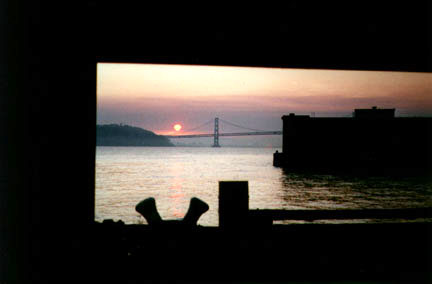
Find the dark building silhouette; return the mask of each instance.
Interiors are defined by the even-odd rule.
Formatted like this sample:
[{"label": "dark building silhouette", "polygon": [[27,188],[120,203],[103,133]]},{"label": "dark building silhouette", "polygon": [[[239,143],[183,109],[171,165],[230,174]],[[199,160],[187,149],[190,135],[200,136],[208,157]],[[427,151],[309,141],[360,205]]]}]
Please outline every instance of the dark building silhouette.
[{"label": "dark building silhouette", "polygon": [[282,117],[283,123],[283,152],[274,154],[274,165],[290,169],[329,171],[339,171],[351,173],[384,174],[424,174],[431,169],[431,153],[430,149],[431,141],[432,118],[420,117],[394,117],[395,109],[379,109],[374,107],[370,109],[356,109],[350,118],[311,117],[306,115],[298,115],[292,114]]},{"label": "dark building silhouette", "polygon": [[354,118],[378,119],[382,119],[387,118],[387,119],[396,117],[395,116],[395,109],[379,109],[375,106],[370,109],[355,109],[354,114]]}]

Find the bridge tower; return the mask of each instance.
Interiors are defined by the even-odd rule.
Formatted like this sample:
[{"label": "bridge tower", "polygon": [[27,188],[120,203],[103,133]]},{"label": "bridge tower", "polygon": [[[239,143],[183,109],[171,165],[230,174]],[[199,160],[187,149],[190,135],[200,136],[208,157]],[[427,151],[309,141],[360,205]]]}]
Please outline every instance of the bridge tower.
[{"label": "bridge tower", "polygon": [[213,147],[220,147],[219,142],[219,118],[217,117],[215,118],[214,127],[214,142]]}]

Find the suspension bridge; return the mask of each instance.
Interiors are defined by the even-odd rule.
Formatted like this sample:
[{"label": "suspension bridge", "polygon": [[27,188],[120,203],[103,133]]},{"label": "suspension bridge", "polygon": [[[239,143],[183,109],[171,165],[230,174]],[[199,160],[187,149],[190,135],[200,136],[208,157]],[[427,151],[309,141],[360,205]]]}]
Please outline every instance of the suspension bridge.
[{"label": "suspension bridge", "polygon": [[[244,136],[267,135],[282,135],[282,131],[266,131],[255,129],[250,128],[235,124],[216,117],[214,120],[214,133],[202,134],[180,135],[164,135],[165,137],[170,138],[186,138],[209,137],[214,137],[213,147],[220,147],[219,141],[219,137],[224,136]],[[248,130],[253,132],[245,132],[223,133],[219,133],[219,122],[220,122],[242,129]],[[201,128],[211,123],[213,120],[207,122],[194,128],[188,131],[193,131],[197,129]]]}]

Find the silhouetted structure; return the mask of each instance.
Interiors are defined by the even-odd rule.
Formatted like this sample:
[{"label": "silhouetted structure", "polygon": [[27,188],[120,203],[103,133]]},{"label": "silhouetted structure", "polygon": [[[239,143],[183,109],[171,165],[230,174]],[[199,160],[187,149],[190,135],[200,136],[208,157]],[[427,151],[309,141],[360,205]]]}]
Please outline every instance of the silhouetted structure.
[{"label": "silhouetted structure", "polygon": [[241,228],[245,223],[248,216],[249,204],[248,185],[248,181],[219,181],[219,227],[226,229]]},{"label": "silhouetted structure", "polygon": [[283,152],[274,154],[274,166],[282,167],[295,170],[307,170],[334,171],[350,173],[383,174],[426,174],[431,168],[431,140],[432,118],[420,117],[394,117],[395,109],[379,109],[375,107],[371,109],[355,109],[353,118],[332,118],[322,117],[318,118],[292,114],[282,117],[283,123]]},{"label": "silhouetted structure", "polygon": [[[164,137],[169,138],[187,138],[208,137],[212,137],[214,138],[212,147],[220,147],[219,140],[219,136],[244,136],[267,135],[282,135],[282,131],[268,131],[256,130],[251,128],[245,127],[223,120],[216,117],[214,120],[214,131],[211,135],[210,133],[204,134],[199,134],[177,135],[164,135]],[[220,129],[219,124],[219,120],[230,125],[240,128],[250,130],[254,130],[253,132],[248,132],[226,133],[220,133],[219,130]],[[212,121],[210,121],[198,127],[194,128],[194,130],[206,125]]]},{"label": "silhouetted structure", "polygon": [[154,198],[150,197],[150,198],[145,199],[138,203],[135,208],[147,221],[150,226],[160,227],[161,226],[176,226],[176,225],[193,227],[197,225],[198,220],[205,212],[209,210],[208,204],[201,200],[195,197],[191,198],[189,208],[186,214],[183,219],[179,220],[163,220],[159,214],[156,207],[156,203]]},{"label": "silhouetted structure", "polygon": [[[94,223],[97,62],[153,63],[310,68],[431,72],[430,3],[425,2],[358,2],[353,6],[327,1],[290,1],[288,9],[275,9],[274,4],[258,5],[256,14],[217,5],[200,13],[182,4],[183,9],[149,9],[149,3],[142,1],[134,3],[97,1],[58,2],[54,5],[48,1],[8,1],[2,1],[4,13],[1,18],[8,27],[2,38],[6,46],[2,64],[7,72],[2,72],[2,117],[1,121],[3,154],[1,210],[1,264],[0,283],[162,283],[161,278],[177,280],[181,272],[202,282],[224,278],[232,284],[232,272],[243,273],[250,282],[257,283],[256,273],[267,284],[270,277],[286,281],[309,278],[321,280],[369,280],[375,282],[405,279],[410,283],[427,278],[423,283],[430,283],[431,224],[348,225],[340,226],[286,226],[269,234],[250,235],[251,241],[224,239],[210,228],[205,232],[196,232],[184,238],[174,235],[149,233],[148,226],[122,226]],[[212,258],[197,258],[204,250]],[[188,272],[195,263],[194,272]]]},{"label": "silhouetted structure", "polygon": [[[370,281],[372,279],[403,280],[407,283],[426,283],[431,279],[430,268],[430,223],[342,224],[272,225],[272,220],[301,220],[365,218],[375,218],[386,219],[403,218],[414,219],[431,217],[432,208],[420,208],[389,210],[373,209],[367,210],[249,210],[248,181],[219,181],[219,227],[183,226],[181,221],[162,221],[156,209],[155,199],[151,198],[141,201],[136,208],[148,221],[149,225],[126,225],[122,222],[105,221],[92,227],[93,247],[99,267],[113,267],[114,271],[104,270],[104,279],[110,280],[117,270],[124,271],[128,278],[141,282],[161,280],[172,280],[183,283],[207,280],[216,281],[240,281],[262,282],[288,280],[318,280],[353,279]],[[190,212],[195,216],[193,223],[201,216],[205,203],[193,197],[189,209],[183,220],[187,219]],[[199,202],[193,205],[194,200]]]},{"label": "silhouetted structure", "polygon": [[359,119],[363,118],[368,119],[388,119],[395,118],[395,109],[379,109],[375,106],[370,109],[355,109],[354,114],[354,118],[358,118]]},{"label": "silhouetted structure", "polygon": [[214,140],[213,147],[220,147],[219,142],[219,119],[217,118],[215,118],[214,125]]}]

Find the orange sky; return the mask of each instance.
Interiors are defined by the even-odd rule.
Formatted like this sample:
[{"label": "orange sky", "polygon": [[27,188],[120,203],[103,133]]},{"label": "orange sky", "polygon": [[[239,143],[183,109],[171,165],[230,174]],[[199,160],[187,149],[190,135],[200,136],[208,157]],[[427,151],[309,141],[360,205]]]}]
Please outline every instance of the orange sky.
[{"label": "orange sky", "polygon": [[131,64],[98,64],[98,123],[123,123],[137,126],[154,131],[160,134],[169,134],[175,122],[184,125],[183,135],[188,129],[203,123],[217,116],[236,123],[254,128],[269,130],[280,129],[281,125],[280,116],[293,112],[300,114],[310,114],[314,112],[316,116],[347,116],[356,108],[368,108],[372,106],[397,109],[396,115],[432,115],[432,74],[426,73],[326,70],[201,66]]}]

